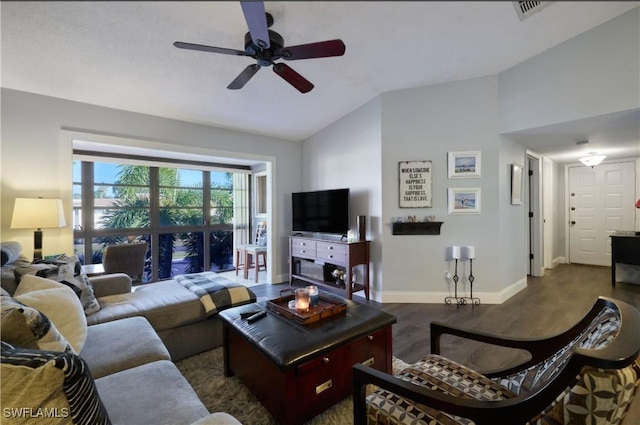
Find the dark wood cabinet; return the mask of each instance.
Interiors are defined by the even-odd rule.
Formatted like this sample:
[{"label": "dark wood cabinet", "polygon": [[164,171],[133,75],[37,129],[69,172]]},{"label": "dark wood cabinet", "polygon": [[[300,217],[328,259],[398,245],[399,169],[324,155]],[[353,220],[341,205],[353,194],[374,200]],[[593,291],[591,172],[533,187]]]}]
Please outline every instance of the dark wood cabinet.
[{"label": "dark wood cabinet", "polygon": [[227,376],[236,374],[269,411],[280,425],[300,425],[352,394],[352,366],[358,362],[387,373],[392,373],[392,339],[391,324],[376,331],[351,341],[346,341],[298,365],[284,368],[276,364],[263,353],[232,328],[225,326],[225,340],[229,370]]},{"label": "dark wood cabinet", "polygon": [[635,265],[640,265],[640,235],[635,232],[617,232],[610,235],[611,239],[612,281],[612,286],[615,286],[616,280],[616,263],[621,263]]},{"label": "dark wood cabinet", "polygon": [[[346,242],[296,236],[290,238],[290,256],[289,260],[290,272],[290,286],[297,279],[322,287],[336,289],[344,294],[348,299],[352,299],[352,293],[364,290],[367,301],[369,297],[369,241]],[[359,265],[363,265],[363,277],[361,282],[355,282],[353,278],[353,268]],[[336,269],[344,271],[343,279],[337,279],[330,274]]]}]

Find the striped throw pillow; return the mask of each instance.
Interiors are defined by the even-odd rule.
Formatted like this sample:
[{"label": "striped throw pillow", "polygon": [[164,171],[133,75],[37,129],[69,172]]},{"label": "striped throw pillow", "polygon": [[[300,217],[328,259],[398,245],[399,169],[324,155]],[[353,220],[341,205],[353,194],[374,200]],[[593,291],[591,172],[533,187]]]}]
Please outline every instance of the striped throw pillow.
[{"label": "striped throw pillow", "polygon": [[109,417],[96,389],[93,378],[85,361],[73,353],[33,350],[26,349],[2,342],[0,352],[0,365],[2,377],[1,388],[2,395],[3,415],[9,423],[28,424],[38,420],[49,425],[111,425]]}]

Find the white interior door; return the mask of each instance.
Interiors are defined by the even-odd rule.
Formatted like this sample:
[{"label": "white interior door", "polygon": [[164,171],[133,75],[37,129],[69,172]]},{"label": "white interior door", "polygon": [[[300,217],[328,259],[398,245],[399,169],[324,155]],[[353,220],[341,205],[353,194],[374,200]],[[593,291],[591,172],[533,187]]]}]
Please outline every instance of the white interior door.
[{"label": "white interior door", "polygon": [[604,266],[610,266],[611,262],[610,234],[619,230],[633,230],[635,226],[635,164],[631,162],[600,164],[593,168],[582,166],[570,167],[569,172],[569,205],[570,263],[577,263]]}]

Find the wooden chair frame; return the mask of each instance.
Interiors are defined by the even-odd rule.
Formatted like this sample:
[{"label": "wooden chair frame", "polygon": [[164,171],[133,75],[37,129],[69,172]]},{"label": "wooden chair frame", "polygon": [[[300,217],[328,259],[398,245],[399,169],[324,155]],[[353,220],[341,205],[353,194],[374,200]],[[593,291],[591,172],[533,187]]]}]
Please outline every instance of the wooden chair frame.
[{"label": "wooden chair frame", "polygon": [[[255,272],[254,279],[257,284],[258,280],[258,275],[260,270],[267,271],[267,254],[266,247],[258,246],[261,235],[266,232],[267,221],[262,221],[257,224],[255,240],[253,244],[241,245],[236,248],[235,261],[236,277],[241,267],[243,270],[243,275],[244,279],[248,279],[248,271],[255,264]],[[260,264],[260,257],[262,260],[262,264]]]},{"label": "wooden chair frame", "polygon": [[634,363],[640,353],[640,314],[634,307],[624,302],[604,297],[599,297],[589,312],[576,324],[569,329],[557,335],[545,338],[535,339],[513,338],[472,331],[438,322],[431,322],[431,353],[440,354],[440,336],[447,334],[494,345],[525,350],[532,356],[529,360],[515,367],[483,374],[490,378],[510,375],[539,363],[550,357],[575,339],[607,305],[620,313],[620,325],[617,336],[603,349],[593,350],[576,347],[560,373],[536,391],[500,401],[482,401],[452,396],[417,385],[393,376],[359,364],[353,366],[354,425],[366,425],[366,384],[372,384],[392,392],[401,397],[442,411],[472,420],[477,425],[491,425],[501,423],[524,424],[548,407],[566,388],[574,386],[583,367],[588,366],[605,369],[621,369]]}]

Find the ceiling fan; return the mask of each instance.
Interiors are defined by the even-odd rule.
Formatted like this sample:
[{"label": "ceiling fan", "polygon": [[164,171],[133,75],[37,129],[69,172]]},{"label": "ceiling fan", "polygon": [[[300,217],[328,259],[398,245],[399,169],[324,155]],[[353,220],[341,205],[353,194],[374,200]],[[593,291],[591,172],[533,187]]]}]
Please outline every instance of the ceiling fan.
[{"label": "ceiling fan", "polygon": [[272,66],[274,72],[302,93],[306,93],[315,88],[313,84],[286,64],[274,62],[280,59],[293,60],[340,56],[345,53],[345,46],[341,39],[337,39],[285,47],[283,37],[274,31],[268,29],[273,23],[273,18],[271,14],[265,12],[264,2],[257,2],[241,1],[242,9],[249,31],[245,36],[245,51],[176,41],[172,44],[177,48],[241,56],[249,56],[256,59],[256,63],[248,66],[226,87],[230,89],[241,89],[254,76],[261,67]]}]

